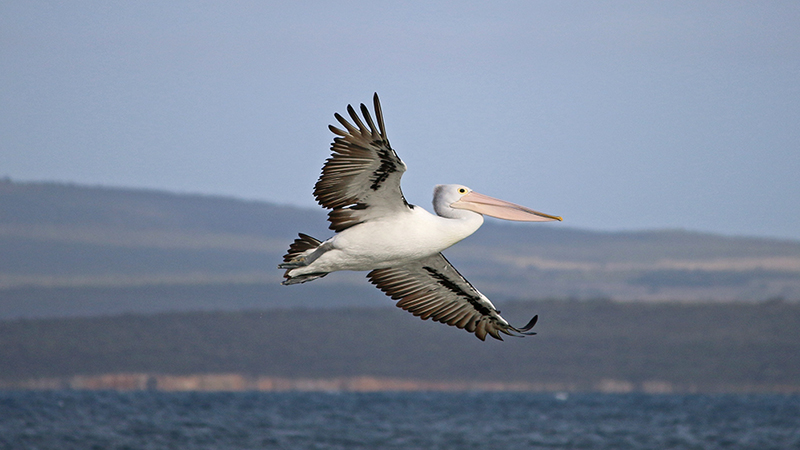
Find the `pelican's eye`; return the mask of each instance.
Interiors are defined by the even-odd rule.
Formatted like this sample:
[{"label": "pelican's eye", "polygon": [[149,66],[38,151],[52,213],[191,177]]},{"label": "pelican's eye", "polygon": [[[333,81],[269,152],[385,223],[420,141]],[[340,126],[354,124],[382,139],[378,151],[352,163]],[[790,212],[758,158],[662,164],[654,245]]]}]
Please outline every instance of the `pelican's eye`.
[{"label": "pelican's eye", "polygon": [[458,189],[459,194],[465,194],[467,193],[467,189],[462,187]]}]

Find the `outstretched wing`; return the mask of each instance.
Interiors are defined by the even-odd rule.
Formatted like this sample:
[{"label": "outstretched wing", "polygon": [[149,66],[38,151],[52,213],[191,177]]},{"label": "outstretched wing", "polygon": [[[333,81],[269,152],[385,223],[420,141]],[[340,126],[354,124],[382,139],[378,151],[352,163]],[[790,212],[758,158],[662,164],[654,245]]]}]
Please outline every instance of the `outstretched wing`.
[{"label": "outstretched wing", "polygon": [[407,167],[391,147],[387,138],[380,103],[376,92],[373,98],[377,127],[367,107],[361,103],[362,120],[352,106],[348,105],[347,110],[355,126],[336,112],[335,117],[346,130],[329,125],[330,130],[337,135],[331,147],[332,155],[325,163],[320,177],[315,186],[314,196],[323,207],[333,209],[329,214],[330,228],[338,232],[374,217],[380,217],[404,209],[410,208],[404,197],[400,188],[400,179]]},{"label": "outstretched wing", "polygon": [[502,341],[501,333],[512,336],[518,336],[536,334],[530,331],[536,323],[538,316],[534,316],[524,328],[514,328],[500,314],[491,301],[476,289],[440,253],[420,261],[416,261],[401,267],[372,270],[367,276],[371,282],[393,299],[398,301],[396,305],[425,320],[429,318],[433,320],[463,329],[475,334],[479,339],[484,340],[487,334]]}]

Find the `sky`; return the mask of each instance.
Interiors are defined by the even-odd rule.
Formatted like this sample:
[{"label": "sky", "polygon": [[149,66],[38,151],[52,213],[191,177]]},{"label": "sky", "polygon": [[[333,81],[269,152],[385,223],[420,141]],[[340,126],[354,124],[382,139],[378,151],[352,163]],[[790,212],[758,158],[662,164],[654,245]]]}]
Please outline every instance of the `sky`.
[{"label": "sky", "polygon": [[800,15],[800,2],[704,1],[632,2],[526,1],[513,2],[417,1],[262,2],[148,2],[3,2],[0,6],[0,176],[17,181],[52,181],[218,195],[316,208],[311,189],[330,150],[332,114],[380,95],[390,142],[409,168],[402,180],[408,201],[429,208],[434,184],[462,183],[480,192],[565,218],[560,226],[609,231],[675,228],[724,234],[800,239]]}]

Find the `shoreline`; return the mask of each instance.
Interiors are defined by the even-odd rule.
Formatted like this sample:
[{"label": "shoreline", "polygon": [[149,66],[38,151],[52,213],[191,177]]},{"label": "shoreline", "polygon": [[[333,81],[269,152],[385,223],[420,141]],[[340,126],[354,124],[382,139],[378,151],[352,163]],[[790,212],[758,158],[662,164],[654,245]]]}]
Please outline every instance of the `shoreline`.
[{"label": "shoreline", "polygon": [[234,373],[215,373],[182,375],[135,373],[114,373],[110,374],[34,378],[19,380],[0,380],[0,390],[114,390],[118,391],[205,392],[402,392],[469,392],[474,391],[509,392],[576,393],[583,392],[612,393],[679,394],[800,394],[800,385],[778,384],[766,384],[674,383],[662,380],[650,380],[639,382],[611,379],[602,379],[592,383],[517,381],[510,382],[453,380],[448,381],[381,377],[368,375],[348,377],[314,378],[295,378],[264,376],[250,376]]}]

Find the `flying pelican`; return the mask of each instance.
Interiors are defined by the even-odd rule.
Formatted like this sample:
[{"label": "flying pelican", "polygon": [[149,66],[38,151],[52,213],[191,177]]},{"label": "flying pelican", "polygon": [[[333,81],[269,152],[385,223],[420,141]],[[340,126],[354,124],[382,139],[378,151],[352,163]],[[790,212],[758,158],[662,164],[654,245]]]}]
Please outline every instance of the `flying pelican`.
[{"label": "flying pelican", "polygon": [[472,286],[450,263],[441,252],[474,233],[483,223],[485,215],[507,220],[537,222],[563,219],[477,193],[462,185],[437,185],[434,190],[433,206],[437,216],[407,202],[401,191],[400,180],[407,167],[391,147],[387,138],[380,102],[376,92],[373,99],[377,127],[365,104],[360,105],[363,121],[351,105],[346,108],[355,126],[336,112],[335,117],[345,129],[328,126],[336,136],[332,145],[332,155],[325,163],[314,190],[315,198],[322,207],[332,210],[328,213],[329,227],[337,234],[323,242],[302,233],[290,246],[279,267],[285,270],[283,285],[290,285],[312,281],[339,270],[368,271],[367,279],[396,301],[396,305],[425,320],[430,319],[472,332],[483,341],[487,334],[502,341],[501,333],[511,336],[531,335],[538,316],[534,316],[525,327],[515,328],[507,322],[489,299]]}]

